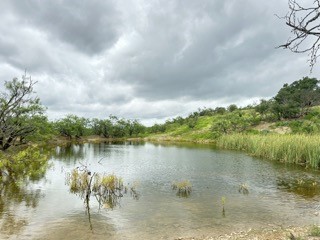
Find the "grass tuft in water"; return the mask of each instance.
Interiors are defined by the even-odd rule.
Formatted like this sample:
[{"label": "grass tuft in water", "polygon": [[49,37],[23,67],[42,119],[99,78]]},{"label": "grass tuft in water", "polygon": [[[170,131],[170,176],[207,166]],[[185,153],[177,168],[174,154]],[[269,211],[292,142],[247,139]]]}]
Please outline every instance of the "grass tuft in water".
[{"label": "grass tuft in water", "polygon": [[245,195],[249,194],[249,190],[247,185],[244,183],[243,183],[239,185],[239,190],[238,188],[239,193],[241,193]]},{"label": "grass tuft in water", "polygon": [[222,211],[222,216],[225,217],[226,216],[225,212],[225,208],[226,198],[224,195],[223,197],[221,197]]},{"label": "grass tuft in water", "polygon": [[69,185],[71,193],[78,194],[82,198],[88,201],[90,196],[94,196],[97,200],[99,202],[99,206],[105,208],[112,209],[118,205],[121,198],[127,193],[129,188],[131,195],[134,199],[138,199],[140,195],[136,189],[136,185],[133,185],[128,188],[124,186],[122,178],[118,177],[113,174],[107,174],[91,173],[86,167],[82,168],[76,168],[66,175],[66,181],[67,185]]},{"label": "grass tuft in water", "polygon": [[177,195],[180,197],[189,197],[189,195],[190,195],[192,191],[192,187],[191,183],[187,180],[183,180],[185,181],[175,182],[172,184],[172,188],[173,190],[177,190]]}]

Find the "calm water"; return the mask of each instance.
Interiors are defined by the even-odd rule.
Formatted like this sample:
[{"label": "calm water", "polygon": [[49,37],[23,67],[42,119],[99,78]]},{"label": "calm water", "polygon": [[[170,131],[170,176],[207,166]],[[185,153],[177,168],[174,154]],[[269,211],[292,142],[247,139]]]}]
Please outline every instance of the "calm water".
[{"label": "calm water", "polygon": [[[216,150],[208,146],[184,145],[166,145],[146,143],[104,144],[88,144],[57,148],[51,159],[52,166],[47,172],[44,178],[34,183],[19,183],[17,188],[7,187],[0,199],[0,239],[172,239],[180,237],[211,235],[217,235],[235,231],[278,226],[320,224],[320,188],[319,173],[268,162],[250,157],[242,153]],[[87,165],[92,172],[115,174],[122,177],[125,183],[136,184],[141,197],[136,201],[128,194],[122,198],[119,206],[114,209],[101,209],[93,196],[90,201],[90,217],[83,202],[79,196],[70,193],[65,181],[66,174],[81,164]],[[193,190],[189,198],[178,197],[171,187],[172,182],[188,179],[192,184]],[[247,184],[249,191],[248,195],[241,194],[238,190],[241,183]],[[225,214],[222,214],[222,198],[225,198]]]}]

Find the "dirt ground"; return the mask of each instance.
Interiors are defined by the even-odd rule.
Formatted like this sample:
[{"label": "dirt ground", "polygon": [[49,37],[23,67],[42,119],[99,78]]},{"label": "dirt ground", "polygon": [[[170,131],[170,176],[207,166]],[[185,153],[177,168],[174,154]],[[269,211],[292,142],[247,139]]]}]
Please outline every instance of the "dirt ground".
[{"label": "dirt ground", "polygon": [[250,230],[246,232],[234,232],[229,234],[212,236],[206,236],[194,238],[177,238],[174,240],[275,240],[314,240],[319,240],[320,236],[316,237],[311,235],[311,225],[306,227],[294,227],[284,228],[270,229],[254,230]]}]

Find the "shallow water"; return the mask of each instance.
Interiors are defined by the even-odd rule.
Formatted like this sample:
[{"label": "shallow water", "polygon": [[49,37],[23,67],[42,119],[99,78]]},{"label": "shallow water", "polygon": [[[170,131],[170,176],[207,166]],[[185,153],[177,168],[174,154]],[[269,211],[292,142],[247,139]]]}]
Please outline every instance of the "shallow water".
[{"label": "shallow water", "polygon": [[[19,189],[6,189],[0,200],[0,239],[171,239],[182,237],[223,234],[228,232],[273,226],[320,224],[319,214],[320,209],[319,172],[308,171],[298,167],[287,166],[249,157],[243,153],[217,150],[209,146],[193,145],[168,145],[145,143],[125,143],[119,144],[101,143],[97,144],[73,145],[66,147],[58,147],[50,160],[52,166],[47,172],[45,178],[33,183],[19,183]],[[88,213],[83,200],[77,195],[70,193],[65,181],[66,174],[81,164],[86,165],[92,172],[111,173],[121,176],[126,184],[136,184],[141,197],[137,201],[128,194],[121,199],[120,205],[113,209],[101,209],[93,196],[90,200],[90,216]],[[190,180],[193,191],[188,198],[179,197],[171,188],[172,181]],[[240,183],[248,186],[249,194],[238,193]],[[222,198],[225,199],[223,215],[222,211]]]}]

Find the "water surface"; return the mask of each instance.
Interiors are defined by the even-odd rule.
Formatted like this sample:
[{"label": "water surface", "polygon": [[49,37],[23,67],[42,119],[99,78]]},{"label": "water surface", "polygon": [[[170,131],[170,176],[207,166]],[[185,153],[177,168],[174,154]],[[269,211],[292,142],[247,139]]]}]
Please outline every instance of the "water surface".
[{"label": "water surface", "polygon": [[[105,143],[95,144],[73,145],[57,148],[51,159],[52,166],[44,178],[34,183],[19,183],[19,189],[7,188],[0,200],[0,209],[1,239],[172,239],[180,237],[224,234],[229,232],[264,227],[297,225],[320,224],[318,213],[320,209],[319,173],[253,158],[242,153],[217,150],[209,146],[193,145],[168,145],[145,143],[127,143],[118,144]],[[115,174],[122,177],[126,184],[136,184],[141,197],[136,201],[128,194],[121,199],[120,205],[112,210],[101,208],[93,196],[90,201],[90,219],[83,200],[77,195],[70,193],[65,181],[65,175],[79,165],[86,165],[93,172]],[[172,181],[189,180],[192,184],[193,191],[188,198],[179,197],[171,188]],[[249,194],[238,193],[240,183],[248,186]],[[223,215],[222,211],[222,198],[225,199]]]}]

